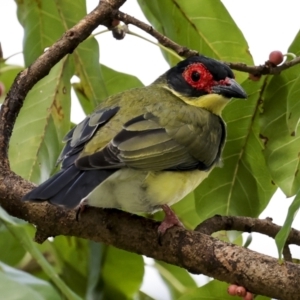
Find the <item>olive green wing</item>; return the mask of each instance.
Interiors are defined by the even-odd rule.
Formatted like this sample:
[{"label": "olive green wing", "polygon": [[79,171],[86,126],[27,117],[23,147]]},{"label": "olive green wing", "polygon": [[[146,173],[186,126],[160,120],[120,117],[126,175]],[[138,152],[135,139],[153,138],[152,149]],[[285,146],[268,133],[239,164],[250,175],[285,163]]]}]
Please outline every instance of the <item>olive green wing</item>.
[{"label": "olive green wing", "polygon": [[172,109],[168,116],[164,116],[170,121],[165,122],[163,113],[156,114],[149,112],[134,118],[125,123],[123,127],[106,146],[94,153],[78,158],[76,162],[76,166],[81,169],[116,169],[124,167],[129,167],[144,170],[184,170],[199,169],[204,170],[208,169],[218,160],[225,134],[224,132],[225,128],[221,120],[217,117],[213,120],[205,118],[210,114],[204,113],[196,116],[196,121],[190,118],[189,114],[185,114],[179,118],[175,113],[172,117]]}]

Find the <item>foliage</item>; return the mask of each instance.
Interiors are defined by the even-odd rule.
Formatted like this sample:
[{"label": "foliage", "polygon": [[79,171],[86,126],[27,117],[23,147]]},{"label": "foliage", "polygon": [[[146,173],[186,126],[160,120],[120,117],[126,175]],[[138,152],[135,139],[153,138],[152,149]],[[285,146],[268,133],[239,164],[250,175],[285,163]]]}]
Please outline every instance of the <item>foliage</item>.
[{"label": "foliage", "polygon": [[[298,65],[275,76],[264,76],[258,81],[247,80],[247,74],[237,72],[237,78],[249,95],[248,101],[233,101],[226,108],[223,115],[228,127],[228,135],[223,157],[224,167],[215,169],[206,181],[182,201],[173,207],[187,228],[193,228],[201,221],[216,214],[257,217],[264,210],[278,186],[288,197],[296,195],[300,188],[299,169],[299,101],[300,66]],[[5,299],[73,299],[77,298],[96,299],[151,299],[139,290],[144,277],[144,262],[141,256],[80,239],[60,236],[39,246],[31,242],[28,235],[33,236],[33,227],[10,218],[1,210],[0,245],[0,263],[1,291],[5,291]],[[71,90],[73,89],[85,113],[90,113],[96,105],[108,96],[143,84],[133,76],[112,70],[99,63],[99,45],[94,37],[90,37],[52,69],[49,75],[39,82],[28,95],[16,123],[10,145],[10,160],[12,168],[16,173],[33,182],[40,183],[49,177],[56,169],[56,161],[63,146],[61,140],[70,128]],[[246,40],[221,1],[151,0],[138,0],[142,10],[154,28],[180,44],[220,60],[253,64]],[[67,30],[85,15],[85,0],[46,1],[16,0],[18,7],[18,18],[24,29],[24,46],[23,53],[26,68]],[[229,300],[224,283],[213,281],[199,288],[192,277],[185,270],[156,261],[154,266],[174,299],[206,299],[213,296]],[[11,66],[3,60],[0,64],[0,80],[8,89],[14,77],[22,67]],[[283,231],[277,240],[278,248],[281,252],[295,212],[299,206],[299,191]],[[298,33],[289,50],[300,56],[300,35]],[[168,63],[173,66],[179,59],[168,52],[161,51]],[[79,82],[70,81],[74,75],[79,78]]]}]

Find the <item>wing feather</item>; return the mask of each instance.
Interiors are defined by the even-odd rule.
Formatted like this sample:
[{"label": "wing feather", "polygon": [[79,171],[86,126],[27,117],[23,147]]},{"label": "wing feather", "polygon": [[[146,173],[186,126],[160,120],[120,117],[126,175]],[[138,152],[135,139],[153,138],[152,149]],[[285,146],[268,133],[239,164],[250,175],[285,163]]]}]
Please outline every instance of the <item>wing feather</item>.
[{"label": "wing feather", "polygon": [[185,119],[190,117],[187,113],[182,115],[180,120],[173,120],[163,126],[160,121],[159,117],[149,112],[132,119],[125,123],[123,127],[107,145],[94,153],[79,158],[76,162],[77,167],[83,169],[112,169],[124,167],[129,167],[144,170],[188,170],[197,168],[202,170],[209,169],[214,162],[219,159],[219,155],[225,136],[225,128],[220,118],[216,116],[209,120],[211,113],[206,112],[196,119],[202,121],[194,125],[192,121]]}]

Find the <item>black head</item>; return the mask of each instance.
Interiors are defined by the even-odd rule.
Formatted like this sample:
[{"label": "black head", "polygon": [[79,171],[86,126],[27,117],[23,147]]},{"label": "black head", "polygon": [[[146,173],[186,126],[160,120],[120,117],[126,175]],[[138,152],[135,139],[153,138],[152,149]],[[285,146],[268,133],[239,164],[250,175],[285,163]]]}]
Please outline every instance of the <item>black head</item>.
[{"label": "black head", "polygon": [[186,59],[180,62],[166,73],[167,83],[170,88],[183,95],[189,97],[199,97],[208,94],[220,94],[227,98],[246,98],[246,94],[242,88],[234,79],[234,75],[231,69],[225,64],[219,61],[201,55],[199,56],[194,56]]}]

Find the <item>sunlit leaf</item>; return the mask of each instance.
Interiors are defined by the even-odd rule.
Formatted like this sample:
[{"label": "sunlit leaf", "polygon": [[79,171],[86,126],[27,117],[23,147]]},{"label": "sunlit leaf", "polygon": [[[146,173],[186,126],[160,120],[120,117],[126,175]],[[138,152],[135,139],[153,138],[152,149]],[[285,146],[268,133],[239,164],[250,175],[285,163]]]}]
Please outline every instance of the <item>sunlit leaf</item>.
[{"label": "sunlit leaf", "polygon": [[24,28],[24,47],[23,51],[24,55],[25,65],[28,66],[38,57],[43,53],[46,48],[50,46],[61,37],[64,32],[64,27],[59,17],[59,13],[56,6],[55,1],[41,0],[37,1],[29,0],[16,0],[18,9],[17,12],[18,18],[21,24]]},{"label": "sunlit leaf", "polygon": [[[73,52],[72,56],[74,60],[75,69],[75,73],[80,79],[80,86],[82,93],[88,100],[88,105],[83,106],[85,112],[88,114],[102,101],[107,98],[108,94],[99,61],[99,47],[98,43],[94,37],[90,37],[81,43]],[[66,0],[62,1],[56,1],[57,9],[60,13],[61,22],[66,30],[78,23],[86,14],[86,0],[80,0],[74,1],[70,0]]]},{"label": "sunlit leaf", "polygon": [[72,73],[68,59],[66,57],[56,65],[47,76],[37,83],[28,94],[23,107],[17,119],[10,143],[10,154],[11,166],[14,171],[23,177],[34,182],[38,183],[47,179],[54,169],[58,157],[63,146],[61,142],[64,136],[70,127],[70,78]]},{"label": "sunlit leaf", "polygon": [[273,184],[262,153],[263,146],[260,140],[259,135],[260,126],[259,121],[259,107],[261,99],[261,90],[263,86],[263,80],[256,82],[248,80],[242,84],[248,95],[248,100],[235,100],[228,104],[224,111],[223,116],[227,124],[227,131],[228,135],[223,155],[223,167],[219,168],[216,167],[204,182],[195,190],[196,208],[201,219],[205,219],[216,214],[227,215],[239,215],[257,217],[260,213],[267,205],[276,188]]},{"label": "sunlit leaf", "polygon": [[299,133],[295,135],[290,133],[286,124],[287,96],[297,77],[296,78],[294,71],[297,68],[287,70],[279,75],[273,76],[266,88],[262,98],[264,108],[260,118],[261,120],[261,130],[260,135],[264,142],[264,152],[265,159],[273,180],[282,190],[288,197],[295,195],[300,186],[299,161],[300,137]]},{"label": "sunlit leaf", "polygon": [[284,246],[290,232],[292,225],[293,222],[298,212],[300,205],[300,192],[299,190],[296,196],[290,206],[288,210],[287,216],[285,220],[284,224],[280,230],[277,234],[275,238],[275,241],[277,246],[279,257],[279,259],[281,259]]},{"label": "sunlit leaf", "polygon": [[[289,130],[290,133],[296,133],[297,128],[299,123],[300,113],[300,77],[299,73],[300,71],[300,67],[298,66],[294,66],[294,67],[288,70],[284,71],[285,72],[290,72],[295,78],[296,79],[290,87],[289,85],[289,91],[287,95],[287,112],[286,117]],[[300,52],[300,31],[299,31],[288,51],[289,52],[293,53],[298,56],[299,56]]]},{"label": "sunlit leaf", "polygon": [[[247,43],[243,35],[221,1],[217,0],[212,1],[200,0],[166,0],[162,1],[158,0],[153,0],[149,1],[143,0],[137,0],[147,18],[157,30],[179,44],[196,50],[203,54],[223,61],[242,62],[249,64],[253,64],[252,58],[249,52]],[[169,54],[165,53],[168,61],[171,65],[175,64],[178,60]],[[240,73],[238,79],[241,81],[247,78],[247,73]]]},{"label": "sunlit leaf", "polygon": [[14,80],[18,73],[23,70],[23,68],[19,66],[7,64],[3,62],[0,61],[0,81],[4,86],[5,90],[3,94],[0,97],[0,103],[2,103]]},{"label": "sunlit leaf", "polygon": [[[119,72],[108,67],[104,65],[101,65],[102,74],[104,79],[104,83],[106,92],[107,92],[107,97],[121,92],[127,90],[134,88],[143,86],[142,82],[136,77],[125,73]],[[81,82],[79,83],[74,83],[73,86],[77,96],[82,106],[82,107],[86,114],[91,113],[95,108],[89,100],[89,98],[86,94]]]}]

